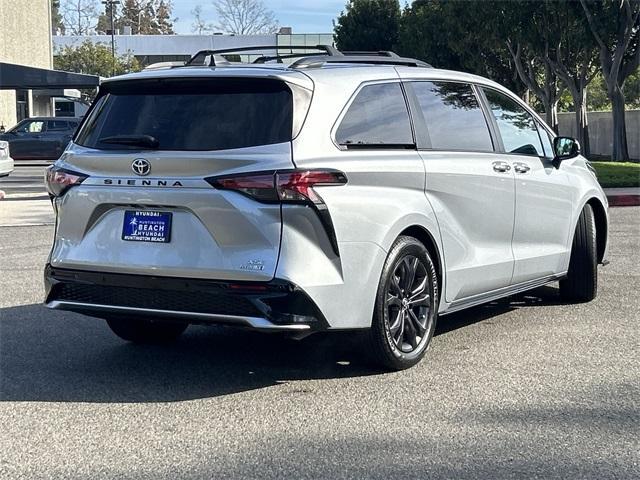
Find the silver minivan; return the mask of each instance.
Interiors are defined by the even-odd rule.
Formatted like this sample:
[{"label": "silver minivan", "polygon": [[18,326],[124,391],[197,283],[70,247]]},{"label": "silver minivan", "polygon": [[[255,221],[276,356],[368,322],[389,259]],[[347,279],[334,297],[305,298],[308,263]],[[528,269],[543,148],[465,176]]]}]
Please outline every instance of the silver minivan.
[{"label": "silver minivan", "polygon": [[230,64],[216,51],[199,52],[186,66],[155,69],[105,80],[86,118],[61,158],[47,171],[46,182],[57,216],[55,238],[45,271],[46,306],[104,318],[117,335],[132,342],[164,342],[177,338],[189,324],[225,324],[288,333],[299,338],[323,330],[359,330],[376,362],[390,369],[412,367],[424,356],[440,316],[559,280],[561,294],[567,301],[590,301],[597,293],[597,264],[606,262],[608,202],[576,140],[555,136],[534,111],[511,92],[486,78],[440,69],[390,53],[344,55],[331,47],[319,46],[320,54],[303,54],[287,65],[276,55],[266,55],[249,64]]}]

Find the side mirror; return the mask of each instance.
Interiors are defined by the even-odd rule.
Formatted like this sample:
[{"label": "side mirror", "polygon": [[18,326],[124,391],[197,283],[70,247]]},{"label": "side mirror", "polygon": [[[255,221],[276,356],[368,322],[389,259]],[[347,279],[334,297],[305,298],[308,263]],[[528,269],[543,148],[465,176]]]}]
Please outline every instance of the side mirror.
[{"label": "side mirror", "polygon": [[561,161],[576,157],[580,154],[580,144],[576,139],[569,137],[563,137],[559,136],[554,138],[553,146],[554,152],[554,157],[551,163],[557,168],[559,168]]}]

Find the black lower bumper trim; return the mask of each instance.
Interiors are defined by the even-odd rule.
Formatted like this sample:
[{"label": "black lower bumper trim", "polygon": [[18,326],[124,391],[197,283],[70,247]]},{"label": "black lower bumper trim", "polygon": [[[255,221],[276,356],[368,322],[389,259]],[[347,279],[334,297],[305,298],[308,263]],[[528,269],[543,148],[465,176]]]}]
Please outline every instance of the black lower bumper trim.
[{"label": "black lower bumper trim", "polygon": [[312,300],[297,286],[289,282],[275,279],[269,282],[228,282],[198,279],[97,272],[55,268],[49,265],[45,268],[46,304],[53,302],[84,305],[84,308],[60,308],[90,312],[88,305],[112,306],[124,311],[129,308],[138,315],[144,310],[183,312],[194,314],[242,317],[263,318],[275,325],[307,324],[313,330],[325,330],[328,326],[326,320]]}]

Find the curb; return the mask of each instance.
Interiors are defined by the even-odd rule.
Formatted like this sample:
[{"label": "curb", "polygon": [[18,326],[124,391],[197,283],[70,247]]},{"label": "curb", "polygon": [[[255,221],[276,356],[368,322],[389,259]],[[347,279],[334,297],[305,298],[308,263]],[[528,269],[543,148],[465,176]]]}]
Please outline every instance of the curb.
[{"label": "curb", "polygon": [[616,195],[606,196],[609,202],[609,206],[612,207],[640,206],[640,195],[634,195],[628,194],[630,195]]}]

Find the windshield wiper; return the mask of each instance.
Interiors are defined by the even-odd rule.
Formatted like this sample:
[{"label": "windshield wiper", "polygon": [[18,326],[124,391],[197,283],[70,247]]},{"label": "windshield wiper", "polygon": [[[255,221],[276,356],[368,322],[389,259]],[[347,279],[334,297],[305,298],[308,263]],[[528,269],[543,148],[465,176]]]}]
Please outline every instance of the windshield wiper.
[{"label": "windshield wiper", "polygon": [[117,135],[113,136],[109,136],[100,138],[98,143],[116,144],[142,147],[152,149],[157,149],[159,146],[159,141],[154,137],[150,135]]}]

